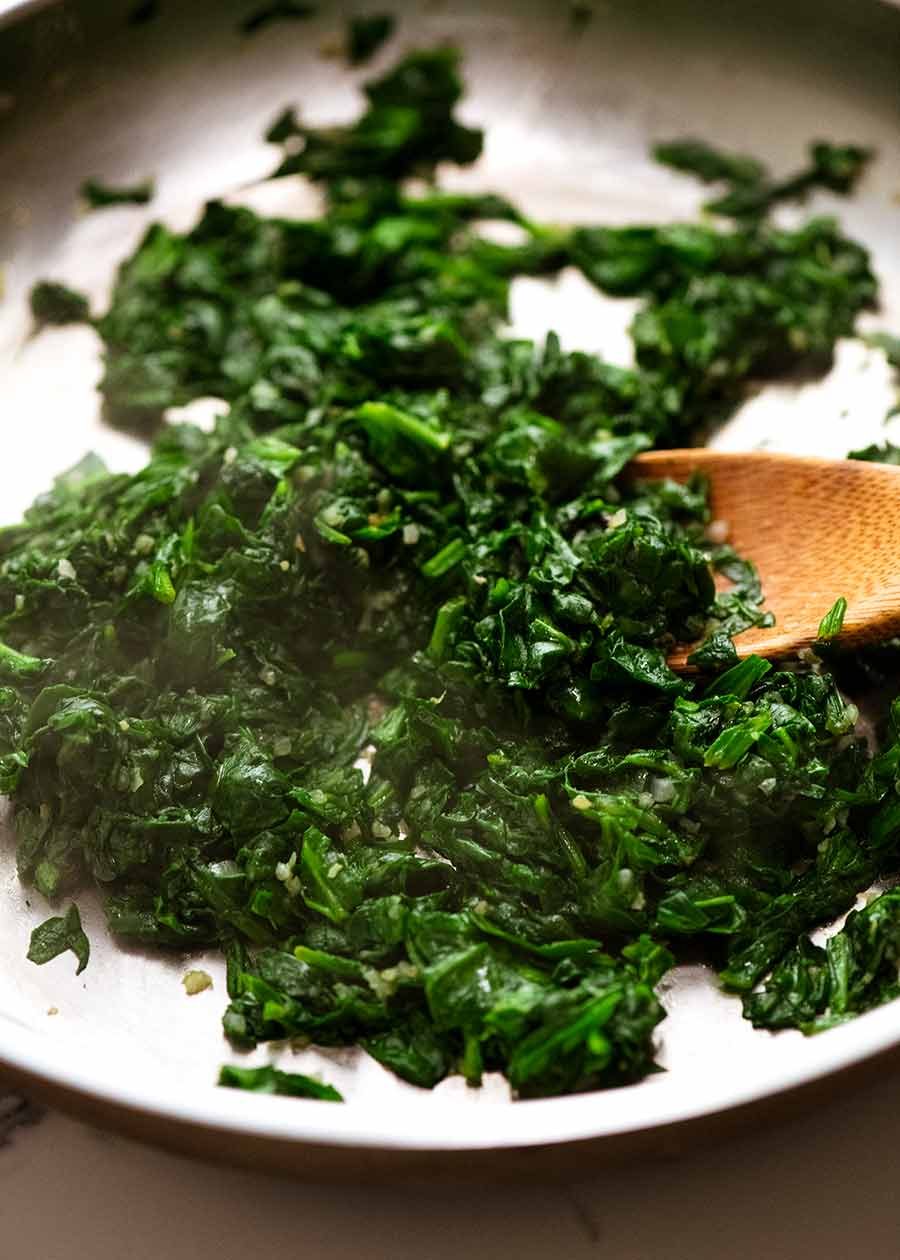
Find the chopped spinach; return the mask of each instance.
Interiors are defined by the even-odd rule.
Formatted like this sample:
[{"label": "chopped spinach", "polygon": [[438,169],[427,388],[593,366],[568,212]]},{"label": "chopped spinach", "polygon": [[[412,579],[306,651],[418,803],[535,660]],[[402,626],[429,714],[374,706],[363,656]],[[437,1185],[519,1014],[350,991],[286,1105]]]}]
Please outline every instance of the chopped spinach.
[{"label": "chopped spinach", "polygon": [[304,2],[300,0],[276,0],[276,2],[261,6],[248,15],[240,24],[240,31],[246,35],[252,35],[267,26],[285,20],[305,20],[314,16],[318,10],[318,5]]},{"label": "chopped spinach", "polygon": [[766,214],[781,201],[802,199],[816,188],[842,194],[851,191],[873,155],[871,150],[853,145],[837,145],[821,141],[810,144],[808,165],[796,173],[779,180],[772,178],[766,168],[753,158],[716,149],[702,141],[690,139],[658,144],[653,151],[657,160],[674,168],[696,176],[706,182],[724,182],[729,191],[705,205],[706,211],[739,219],[754,219]]},{"label": "chopped spinach", "polygon": [[134,204],[143,205],[150,202],[154,194],[154,180],[146,179],[134,185],[128,186],[113,186],[92,178],[84,181],[80,189],[80,195],[87,206],[91,209],[96,209],[116,205]]},{"label": "chopped spinach", "polygon": [[828,939],[823,949],[803,939],[781,959],[762,989],[744,998],[745,1015],[758,1027],[772,1028],[800,1026],[805,1032],[818,1032],[841,1023],[858,1013],[900,996],[900,892],[895,889],[874,898],[862,909],[850,911],[844,927]]},{"label": "chopped spinach", "polygon": [[80,974],[88,964],[90,953],[90,942],[83,930],[77,905],[73,902],[64,916],[56,916],[49,918],[33,930],[27,955],[28,959],[37,964],[42,965],[69,950],[74,953],[78,961],[76,974]]},{"label": "chopped spinach", "polygon": [[829,642],[840,634],[848,606],[846,598],[839,597],[822,619],[819,625],[817,636],[818,642]]},{"label": "chopped spinach", "polygon": [[693,175],[707,183],[723,181],[737,187],[750,187],[758,185],[766,176],[766,168],[755,159],[746,155],[729,153],[696,139],[684,139],[656,144],[653,151],[656,160],[677,170]]},{"label": "chopped spinach", "polygon": [[[327,237],[340,228],[347,229],[347,254],[342,254],[341,239],[330,241],[340,259],[340,270],[347,273],[357,249],[366,245],[362,237],[374,233],[368,244],[373,257],[364,261],[364,273],[378,272],[379,255],[388,260],[415,247],[426,253],[438,246],[441,226],[447,229],[462,216],[452,212],[433,215],[437,237],[414,213],[408,223],[399,182],[406,176],[431,173],[440,161],[470,164],[481,154],[482,131],[464,127],[453,116],[463,90],[458,71],[459,54],[449,47],[410,54],[383,77],[364,86],[369,106],[355,123],[342,127],[310,128],[284,114],[267,135],[291,144],[274,177],[299,174],[326,185],[334,209],[331,217],[305,229],[312,234],[303,242],[304,226],[298,224],[296,246],[303,251],[313,246],[312,237],[320,235],[327,251]],[[330,263],[324,256],[321,269],[324,275]]]},{"label": "chopped spinach", "polygon": [[353,17],[348,22],[347,52],[350,63],[355,66],[367,62],[375,53],[392,35],[397,23],[391,14],[372,14]]},{"label": "chopped spinach", "polygon": [[886,442],[881,445],[872,444],[867,447],[851,452],[848,457],[852,459],[886,464],[896,466],[900,465],[900,447],[890,442]]},{"label": "chopped spinach", "polygon": [[37,325],[49,324],[62,325],[87,321],[90,317],[89,304],[85,296],[58,282],[41,281],[32,288],[30,296],[30,305],[32,314]]},{"label": "chopped spinach", "polygon": [[[356,1045],[415,1085],[501,1070],[519,1096],[550,1095],[635,1081],[653,1069],[658,980],[678,960],[703,948],[759,1025],[817,1027],[893,995],[895,897],[848,921],[845,944],[818,951],[808,933],[851,908],[859,891],[900,866],[900,709],[895,705],[877,757],[855,733],[857,712],[838,684],[852,662],[737,660],[732,636],[770,621],[754,566],[708,534],[707,484],[634,481],[626,467],[640,450],[696,440],[756,382],[827,361],[878,293],[865,250],[823,217],[783,230],[766,217],[771,204],[820,184],[843,191],[856,179],[864,152],[819,144],[804,176],[774,185],[760,164],[691,141],[664,146],[662,161],[729,186],[736,225],[553,226],[532,222],[501,196],[409,189],[408,177],[477,158],[483,136],[455,119],[462,88],[455,51],[416,51],[367,87],[364,114],[350,126],[309,128],[287,109],[266,136],[285,150],[277,175],[305,174],[323,186],[327,212],[314,221],[265,217],[214,201],[187,234],[155,224],[120,269],[108,310],[95,322],[104,344],[106,416],[156,435],[148,465],[135,475],[110,474],[92,458],[58,480],[17,525],[0,530],[0,788],[15,800],[19,872],[51,899],[90,881],[102,890],[113,934],[166,949],[221,948],[229,965],[225,1032],[237,1047],[298,1036],[325,1045]],[[504,333],[514,277],[555,273],[570,264],[608,294],[639,297],[633,369]],[[165,410],[211,394],[224,402],[213,432],[164,421]],[[307,1091],[273,1069],[223,1069],[227,1084],[273,1092]],[[666,657],[674,642],[694,643],[694,678],[673,674]],[[518,224],[520,243],[496,245],[478,229],[485,218]],[[822,621],[823,641],[841,629],[841,600]],[[54,310],[43,285],[34,308]]]},{"label": "chopped spinach", "polygon": [[232,1065],[222,1065],[218,1081],[219,1085],[255,1093],[280,1095],[338,1102],[344,1101],[342,1095],[331,1086],[303,1074],[283,1072],[270,1066],[255,1068],[242,1068]]}]

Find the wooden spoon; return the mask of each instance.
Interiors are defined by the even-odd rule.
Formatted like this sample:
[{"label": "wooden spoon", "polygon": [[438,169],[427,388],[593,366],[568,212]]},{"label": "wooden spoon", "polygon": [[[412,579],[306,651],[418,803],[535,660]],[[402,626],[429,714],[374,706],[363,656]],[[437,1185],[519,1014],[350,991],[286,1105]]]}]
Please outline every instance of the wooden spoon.
[{"label": "wooden spoon", "polygon": [[[700,448],[652,451],[634,458],[629,471],[639,480],[669,478],[682,483],[697,471],[709,478],[711,510],[733,548],[757,565],[767,604],[777,620],[771,628],[752,628],[734,639],[739,658],[755,653],[776,658],[793,655],[814,643],[820,620],[839,596],[849,601],[840,639],[841,646],[856,646],[900,634],[900,468],[858,461],[825,459],[764,452],[735,453]],[[679,645],[668,660],[672,669],[688,671],[687,658],[693,647]]]}]

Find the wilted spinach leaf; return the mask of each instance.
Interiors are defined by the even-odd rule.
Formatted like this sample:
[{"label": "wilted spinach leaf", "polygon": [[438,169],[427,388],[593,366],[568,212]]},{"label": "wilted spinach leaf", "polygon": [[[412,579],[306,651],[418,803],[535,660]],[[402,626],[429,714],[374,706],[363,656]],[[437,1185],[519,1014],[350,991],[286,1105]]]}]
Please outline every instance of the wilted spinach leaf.
[{"label": "wilted spinach leaf", "polygon": [[256,9],[241,22],[240,29],[243,34],[250,35],[271,24],[285,20],[303,20],[314,16],[318,9],[317,5],[303,2],[303,0],[277,0],[277,2],[264,5]]},{"label": "wilted spinach leaf", "polygon": [[342,1095],[331,1086],[303,1074],[283,1072],[270,1066],[255,1068],[242,1068],[232,1065],[222,1065],[218,1081],[219,1085],[255,1093],[270,1094],[338,1102],[344,1101]]},{"label": "wilted spinach leaf", "polygon": [[70,950],[74,953],[78,961],[76,974],[80,974],[87,966],[90,954],[90,946],[89,941],[81,926],[80,915],[76,904],[73,902],[64,916],[55,916],[46,920],[33,930],[27,956],[29,960],[41,965]]},{"label": "wilted spinach leaf", "polygon": [[88,299],[81,294],[57,282],[41,281],[32,288],[30,296],[31,312],[37,324],[55,324],[62,325],[71,323],[86,322],[90,316]]},{"label": "wilted spinach leaf", "polygon": [[353,17],[348,20],[348,36],[347,40],[348,58],[352,65],[361,65],[370,59],[383,43],[389,39],[395,30],[396,22],[391,14],[372,14]]},{"label": "wilted spinach leaf", "polygon": [[114,205],[129,204],[143,205],[148,203],[154,195],[154,180],[147,179],[131,186],[112,186],[95,179],[88,179],[81,184],[80,195],[90,209],[96,209]]}]

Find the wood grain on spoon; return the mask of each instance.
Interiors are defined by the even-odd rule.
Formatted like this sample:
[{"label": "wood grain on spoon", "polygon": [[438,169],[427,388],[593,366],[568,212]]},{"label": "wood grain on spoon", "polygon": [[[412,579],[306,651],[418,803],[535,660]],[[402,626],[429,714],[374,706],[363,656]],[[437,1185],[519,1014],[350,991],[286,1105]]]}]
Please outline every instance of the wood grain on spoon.
[{"label": "wood grain on spoon", "polygon": [[[753,628],[734,638],[738,655],[790,656],[814,643],[820,620],[839,596],[849,601],[840,641],[843,646],[855,646],[900,634],[900,468],[851,460],[832,460],[766,452],[734,453],[699,448],[648,452],[633,460],[630,469],[637,479],[671,478],[682,483],[698,470],[709,479],[712,517],[727,524],[727,541],[741,554],[754,562],[760,575],[768,609],[775,614],[775,624],[768,628]],[[668,661],[673,668],[684,672],[691,646],[677,647]]]}]

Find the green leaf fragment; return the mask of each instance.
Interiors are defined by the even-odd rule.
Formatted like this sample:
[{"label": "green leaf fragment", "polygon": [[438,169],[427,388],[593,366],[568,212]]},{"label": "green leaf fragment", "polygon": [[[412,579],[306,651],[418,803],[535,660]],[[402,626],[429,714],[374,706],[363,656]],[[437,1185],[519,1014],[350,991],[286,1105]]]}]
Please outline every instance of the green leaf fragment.
[{"label": "green leaf fragment", "polygon": [[90,315],[89,302],[85,296],[58,282],[40,281],[32,289],[30,295],[30,308],[36,324],[64,325],[74,323],[88,322]]},{"label": "green leaf fragment", "polygon": [[32,931],[27,957],[32,962],[42,965],[69,950],[75,954],[78,964],[76,975],[81,973],[87,967],[90,955],[90,943],[82,928],[79,911],[73,902],[64,916],[54,916],[46,920]]},{"label": "green leaf fragment", "polygon": [[817,642],[829,642],[838,637],[842,629],[848,605],[845,597],[839,597],[822,619],[819,624],[817,636]]},{"label": "green leaf fragment", "polygon": [[135,204],[142,205],[149,203],[153,197],[155,188],[153,179],[147,179],[133,185],[123,186],[113,186],[96,179],[88,179],[81,184],[80,195],[89,208],[96,209],[117,205]]},{"label": "green leaf fragment", "polygon": [[422,573],[426,578],[433,579],[442,577],[459,564],[465,557],[467,550],[465,542],[461,539],[454,539],[422,565]]},{"label": "green leaf fragment", "polygon": [[322,1101],[343,1102],[343,1097],[334,1087],[303,1074],[284,1072],[267,1065],[259,1068],[243,1068],[232,1065],[223,1065],[219,1072],[218,1085],[261,1094],[276,1094],[284,1096],[314,1099]]},{"label": "green leaf fragment", "polygon": [[314,16],[318,9],[317,5],[303,2],[303,0],[276,0],[276,2],[260,6],[244,19],[240,25],[240,31],[246,35],[252,35],[270,25],[287,20],[305,20]]},{"label": "green leaf fragment", "polygon": [[731,769],[746,755],[772,723],[772,715],[764,711],[745,721],[729,727],[722,732],[704,754],[704,765],[721,769]]},{"label": "green leaf fragment", "polygon": [[376,52],[391,36],[395,30],[396,22],[391,14],[372,14],[353,17],[348,22],[347,48],[349,61],[354,66],[362,64],[369,60]]}]

